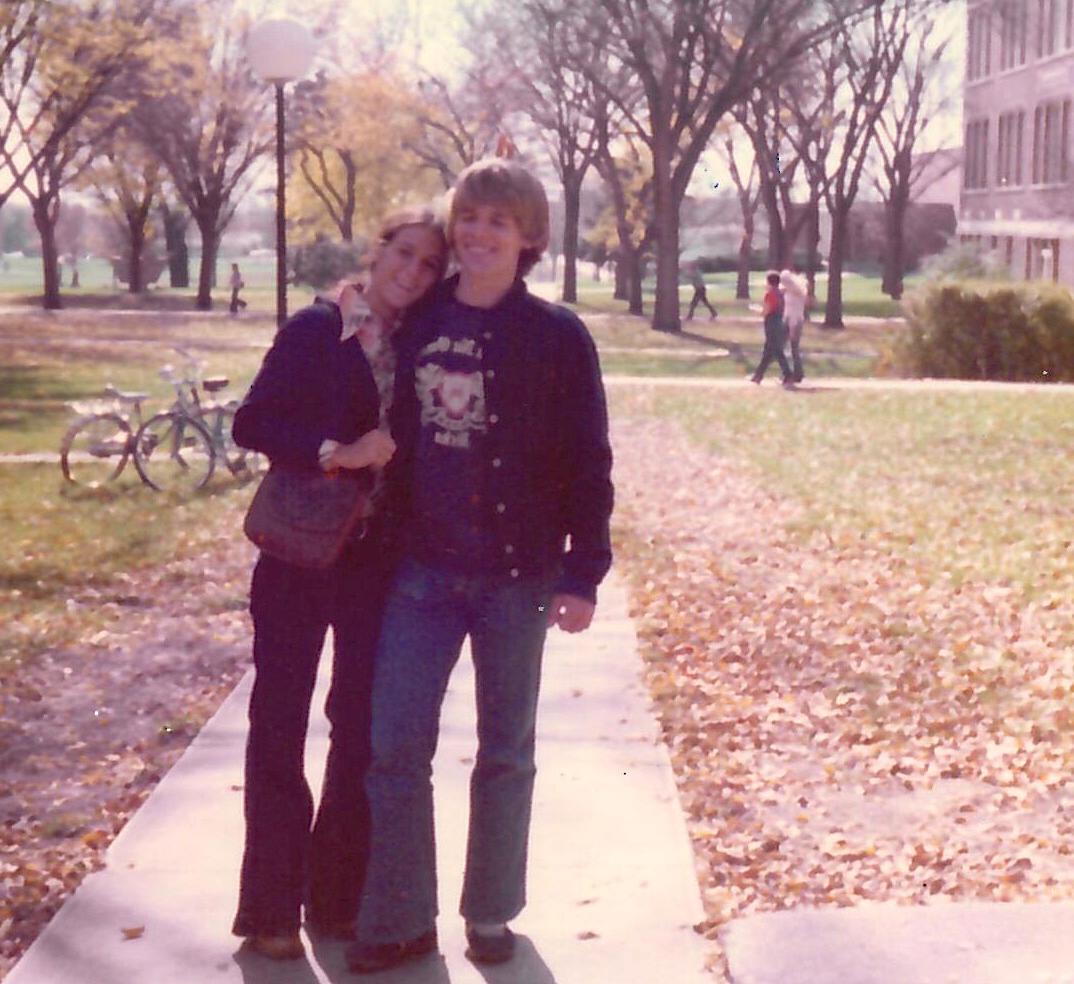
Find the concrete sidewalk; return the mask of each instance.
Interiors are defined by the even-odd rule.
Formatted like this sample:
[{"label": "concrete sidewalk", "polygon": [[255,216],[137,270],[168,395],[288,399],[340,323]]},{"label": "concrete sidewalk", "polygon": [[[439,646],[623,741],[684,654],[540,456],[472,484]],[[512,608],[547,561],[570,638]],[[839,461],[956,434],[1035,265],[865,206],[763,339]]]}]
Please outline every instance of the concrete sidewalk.
[{"label": "concrete sidewalk", "polygon": [[[704,970],[707,945],[690,927],[702,918],[692,855],[669,764],[649,709],[622,587],[614,579],[602,589],[598,621],[585,636],[549,635],[538,744],[538,773],[531,855],[530,905],[513,925],[521,935],[518,955],[510,964],[480,971],[463,957],[465,944],[457,911],[467,812],[467,781],[473,754],[472,670],[464,654],[449,691],[435,773],[441,886],[440,955],[367,980],[388,984],[694,984],[711,980]],[[7,984],[315,984],[362,980],[346,971],[341,943],[321,943],[308,947],[309,960],[281,965],[241,951],[229,931],[235,903],[242,838],[241,791],[248,675],[111,846],[105,870],[89,876],[7,978]],[[320,776],[326,744],[326,726],[317,710],[309,743],[309,775]],[[323,673],[315,706],[323,706],[326,680]]]}]

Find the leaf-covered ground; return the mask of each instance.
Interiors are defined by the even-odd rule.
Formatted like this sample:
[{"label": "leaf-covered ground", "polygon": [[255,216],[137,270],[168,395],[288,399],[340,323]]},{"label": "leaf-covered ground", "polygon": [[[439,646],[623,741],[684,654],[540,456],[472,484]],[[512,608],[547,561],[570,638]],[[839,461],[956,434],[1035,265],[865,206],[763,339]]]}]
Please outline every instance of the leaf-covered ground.
[{"label": "leaf-covered ground", "polygon": [[[244,672],[250,655],[245,598],[253,551],[237,533],[238,505],[220,499],[217,509],[198,517],[197,525],[173,535],[174,558],[162,564],[72,585],[62,612],[43,607],[20,619],[16,627],[68,641],[49,647],[0,678],[0,975],[1,979],[86,874],[101,866],[104,850]],[[71,624],[54,630],[57,619]]]},{"label": "leaf-covered ground", "polygon": [[[717,975],[722,972],[719,930],[736,915],[795,906],[847,906],[866,899],[920,903],[940,894],[956,899],[1074,898],[1074,596],[993,577],[974,578],[964,563],[955,578],[942,570],[942,544],[901,551],[872,528],[851,536],[855,524],[831,510],[832,531],[773,472],[769,489],[744,452],[713,453],[698,438],[700,410],[662,417],[645,399],[616,406],[617,549],[627,574],[647,672],[687,814],[707,913],[700,930],[715,941]],[[919,495],[927,513],[930,496],[963,503],[964,538],[972,542],[977,496],[949,474],[947,486],[892,486],[875,509],[898,513],[900,495]],[[737,410],[778,428],[807,396],[755,394],[752,410]],[[833,460],[855,467],[855,447],[832,447]],[[870,428],[848,422],[844,430],[867,442]],[[1058,546],[1039,543],[1054,568]],[[984,557],[980,543],[959,548]],[[973,475],[972,462],[950,472]],[[783,471],[796,471],[789,452]]]}]

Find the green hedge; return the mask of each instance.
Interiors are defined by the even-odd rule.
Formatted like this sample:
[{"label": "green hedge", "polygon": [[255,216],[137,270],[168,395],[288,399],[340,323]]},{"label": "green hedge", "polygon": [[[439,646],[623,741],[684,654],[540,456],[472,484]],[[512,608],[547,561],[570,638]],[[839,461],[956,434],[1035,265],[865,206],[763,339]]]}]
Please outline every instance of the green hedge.
[{"label": "green hedge", "polygon": [[904,376],[1022,381],[1074,381],[1074,297],[1063,287],[1039,284],[995,285],[932,283],[909,296],[905,305],[908,327],[893,348],[894,371]]}]

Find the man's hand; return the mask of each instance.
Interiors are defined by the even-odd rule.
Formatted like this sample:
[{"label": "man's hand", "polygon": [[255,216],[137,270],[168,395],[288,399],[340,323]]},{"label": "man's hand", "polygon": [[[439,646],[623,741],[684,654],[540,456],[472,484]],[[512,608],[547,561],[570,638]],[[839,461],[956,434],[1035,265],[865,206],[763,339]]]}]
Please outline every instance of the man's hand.
[{"label": "man's hand", "polygon": [[551,601],[548,614],[548,627],[557,625],[563,631],[571,633],[583,632],[590,626],[595,612],[595,605],[584,598],[568,594],[555,594]]},{"label": "man's hand", "polygon": [[373,430],[366,433],[351,444],[339,445],[332,453],[327,462],[329,468],[337,468],[358,469],[366,467],[382,468],[395,453],[396,444],[389,434],[379,430]]}]

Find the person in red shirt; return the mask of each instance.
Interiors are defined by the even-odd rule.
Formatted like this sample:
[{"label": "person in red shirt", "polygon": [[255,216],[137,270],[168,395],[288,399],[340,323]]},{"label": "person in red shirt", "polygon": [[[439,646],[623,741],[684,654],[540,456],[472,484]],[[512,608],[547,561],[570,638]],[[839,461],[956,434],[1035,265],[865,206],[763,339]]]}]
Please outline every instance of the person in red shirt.
[{"label": "person in red shirt", "polygon": [[753,383],[760,384],[772,360],[778,361],[782,374],[783,385],[788,388],[794,385],[794,377],[783,351],[786,340],[786,328],[784,320],[784,305],[783,296],[780,290],[780,274],[771,271],[766,278],[767,287],[762,303],[762,313],[764,320],[765,343],[761,359],[751,378]]}]

